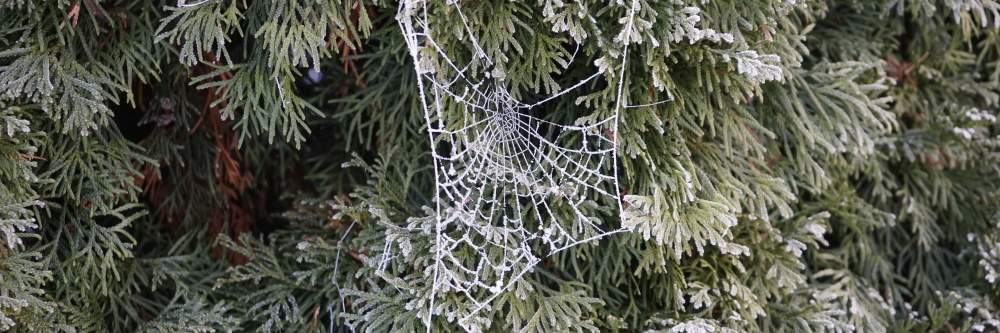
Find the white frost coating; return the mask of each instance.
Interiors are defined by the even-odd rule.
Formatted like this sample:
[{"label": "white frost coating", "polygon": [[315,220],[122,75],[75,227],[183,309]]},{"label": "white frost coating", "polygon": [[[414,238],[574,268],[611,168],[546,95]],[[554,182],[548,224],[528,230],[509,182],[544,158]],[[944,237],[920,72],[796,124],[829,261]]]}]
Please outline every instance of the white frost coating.
[{"label": "white frost coating", "polygon": [[965,128],[957,127],[952,129],[952,132],[966,140],[971,140],[974,136],[976,132],[977,131],[973,128]]},{"label": "white frost coating", "polygon": [[966,115],[970,120],[977,121],[996,122],[996,116],[987,111],[978,109],[977,108],[973,108],[967,111],[966,110]]},{"label": "white frost coating", "polygon": [[[609,59],[599,60],[595,74],[567,89],[532,103],[519,102],[508,91],[495,63],[486,55],[468,24],[459,2],[409,0],[401,3],[397,19],[416,67],[421,101],[427,124],[436,177],[435,206],[429,219],[412,219],[411,228],[420,220],[431,226],[421,230],[432,237],[433,264],[423,272],[434,279],[429,298],[412,305],[429,325],[433,315],[442,315],[473,333],[489,328],[489,320],[477,314],[489,309],[492,300],[509,289],[545,257],[579,244],[591,242],[608,235],[629,230],[624,228],[607,229],[592,212],[600,205],[612,204],[620,218],[622,209],[617,173],[618,112],[624,105],[622,98],[625,61],[614,67]],[[558,124],[536,117],[535,108],[602,76],[616,79],[616,104],[610,117],[583,124]],[[458,32],[465,34],[464,45],[473,55],[467,63],[452,59],[435,37]],[[628,58],[628,44],[639,41],[635,18],[638,1],[633,0],[627,17],[622,18],[618,41],[624,45],[620,60]],[[451,6],[463,23],[456,27],[433,27],[427,16],[432,6]],[[471,308],[458,309],[435,307],[436,298],[445,292],[463,296],[472,304]],[[378,267],[382,267],[394,255],[387,251]],[[389,239],[386,248],[396,241]]]},{"label": "white frost coating", "polygon": [[955,22],[962,22],[963,13],[971,14],[971,18],[975,21],[979,22],[981,27],[985,28],[991,25],[995,28],[1000,28],[1000,4],[993,1],[985,0],[950,0],[943,3],[952,10]]},{"label": "white frost coating", "polygon": [[791,239],[786,242],[785,248],[784,246],[785,251],[793,255],[798,258],[802,257],[802,253],[808,248],[805,244],[800,241],[793,239]]},{"label": "white frost coating", "polygon": [[30,121],[28,120],[21,119],[11,116],[3,116],[5,131],[6,136],[12,138],[19,132],[26,133],[30,133]]},{"label": "white frost coating", "polygon": [[701,9],[697,7],[690,6],[682,9],[680,12],[684,19],[676,20],[670,39],[671,42],[678,43],[685,39],[691,44],[706,40],[718,43],[720,42],[731,43],[734,41],[734,36],[729,33],[721,33],[709,28],[702,29],[699,25],[702,19],[700,15]]},{"label": "white frost coating", "polygon": [[[35,218],[30,217],[30,207],[36,206],[41,208],[44,204],[40,201],[35,200],[21,203],[7,203],[4,210],[0,215],[0,247],[6,247],[10,249],[17,249],[23,245],[23,241],[18,233],[29,232],[39,227]],[[0,119],[0,138],[6,137],[16,140],[15,135],[22,133],[30,133],[30,121],[7,115],[3,115]],[[30,182],[37,182],[38,180],[33,174],[27,173],[24,180]],[[37,148],[30,146],[23,151],[28,153],[33,154]],[[0,322],[0,328],[4,327],[2,322]],[[34,164],[34,162],[28,162],[28,164]]]},{"label": "white frost coating", "polygon": [[187,0],[178,0],[177,3],[177,7],[182,8],[199,6],[207,3],[214,0],[195,0],[190,2],[189,4]]},{"label": "white frost coating", "polygon": [[647,333],[657,332],[672,333],[735,333],[735,330],[721,326],[716,320],[708,320],[699,318],[695,318],[678,324],[672,327],[668,330],[660,331],[647,331]]},{"label": "white frost coating", "polygon": [[1000,236],[994,236],[988,235],[978,236],[975,234],[971,233],[967,235],[968,240],[977,244],[980,260],[977,262],[985,274],[984,278],[988,283],[993,284],[1000,282]]},{"label": "white frost coating", "polygon": [[821,244],[826,245],[827,243],[824,236],[827,231],[826,227],[818,222],[820,220],[824,220],[830,218],[831,214],[826,211],[824,211],[813,215],[808,218],[806,223],[803,227],[805,232],[809,234],[812,238]]},{"label": "white frost coating", "polygon": [[[945,294],[938,290],[937,294],[947,298],[957,306],[965,315],[966,323],[971,324],[970,328],[974,331],[979,332],[994,332],[1000,328],[1000,318],[996,317],[997,310],[993,305],[988,297],[969,295],[955,291],[949,291]],[[987,328],[993,328],[988,331]]]},{"label": "white frost coating", "polygon": [[780,56],[769,54],[759,55],[756,51],[752,50],[736,52],[733,56],[737,61],[737,71],[755,84],[761,84],[770,81],[779,81],[783,79],[783,74],[781,68],[775,65],[780,62]]}]

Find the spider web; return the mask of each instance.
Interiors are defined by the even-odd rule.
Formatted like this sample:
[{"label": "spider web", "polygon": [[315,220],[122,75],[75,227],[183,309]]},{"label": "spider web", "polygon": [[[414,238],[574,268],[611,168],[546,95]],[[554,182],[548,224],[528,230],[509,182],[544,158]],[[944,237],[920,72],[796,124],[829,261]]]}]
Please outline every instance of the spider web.
[{"label": "spider web", "polygon": [[[472,55],[467,62],[454,61],[434,37],[444,33],[456,33],[453,27],[437,32],[428,17],[433,0],[411,0],[400,3],[397,19],[416,67],[421,102],[427,123],[436,180],[435,209],[432,248],[435,263],[424,273],[433,275],[433,283],[425,320],[429,331],[431,315],[443,314],[459,323],[466,331],[478,331],[491,324],[477,313],[489,309],[493,299],[510,289],[543,258],[579,244],[590,242],[627,229],[604,227],[597,213],[621,217],[622,209],[617,173],[619,110],[623,107],[622,94],[628,34],[633,30],[633,17],[639,2],[633,1],[627,17],[621,20],[625,30],[619,37],[625,44],[620,73],[611,76],[618,80],[615,107],[610,117],[571,124],[559,124],[534,115],[537,107],[564,95],[603,75],[600,71],[568,88],[530,104],[519,101],[506,89],[502,75],[498,75],[493,63],[479,43],[457,1],[442,2],[437,5],[452,7],[462,21],[461,31]],[[457,293],[472,302],[468,309],[445,309],[434,305],[436,294]]]}]

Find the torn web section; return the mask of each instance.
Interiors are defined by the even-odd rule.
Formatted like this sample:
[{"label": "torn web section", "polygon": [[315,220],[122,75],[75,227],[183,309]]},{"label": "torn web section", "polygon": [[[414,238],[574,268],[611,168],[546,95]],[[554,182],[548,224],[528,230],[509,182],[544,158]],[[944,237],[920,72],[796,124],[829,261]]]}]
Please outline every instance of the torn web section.
[{"label": "torn web section", "polygon": [[[561,124],[545,119],[541,107],[585,86],[601,74],[596,74],[558,93],[540,98],[532,104],[522,103],[507,90],[503,76],[494,70],[494,63],[487,57],[457,2],[433,1],[403,1],[397,17],[418,75],[418,87],[431,143],[436,187],[434,198],[434,227],[429,230],[435,264],[426,271],[433,275],[427,323],[432,315],[445,315],[449,320],[457,318],[460,325],[468,331],[479,331],[489,326],[488,317],[478,313],[491,310],[490,301],[508,290],[545,257],[579,244],[589,242],[625,229],[609,226],[601,218],[621,216],[621,202],[618,193],[616,136],[618,119],[618,106],[610,117],[577,124]],[[446,293],[460,295],[469,302],[458,309],[445,309],[434,305],[435,299]],[[463,25],[437,28],[432,25],[433,16],[447,13],[459,18]],[[577,117],[592,113],[581,109]],[[608,82],[620,88],[620,82]]]}]

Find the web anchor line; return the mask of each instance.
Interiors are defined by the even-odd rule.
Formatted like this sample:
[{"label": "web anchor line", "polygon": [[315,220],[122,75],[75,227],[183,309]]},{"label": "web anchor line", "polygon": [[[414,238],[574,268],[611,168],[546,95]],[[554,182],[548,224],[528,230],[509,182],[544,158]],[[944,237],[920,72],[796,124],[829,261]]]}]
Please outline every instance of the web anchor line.
[{"label": "web anchor line", "polygon": [[[468,331],[478,331],[490,325],[479,313],[489,310],[494,299],[509,290],[547,256],[627,230],[623,228],[609,229],[601,220],[601,204],[614,203],[618,216],[622,218],[618,165],[618,130],[620,110],[631,107],[624,102],[624,78],[628,55],[628,38],[620,38],[623,45],[621,69],[616,73],[598,71],[569,87],[529,103],[519,101],[504,87],[504,80],[488,73],[496,65],[481,45],[458,1],[427,0],[423,1],[402,1],[396,17],[415,66],[420,103],[424,113],[433,161],[435,183],[432,246],[434,258],[431,268],[432,282],[424,320],[429,333],[433,316],[445,314]],[[616,101],[610,116],[583,124],[560,124],[531,115],[527,112],[582,88],[599,77],[613,77]],[[455,61],[435,37],[440,34],[429,24],[428,11],[446,8],[457,11],[466,45],[472,56],[468,62]],[[462,295],[472,306],[461,310],[436,309],[437,297],[445,293]],[[623,34],[632,33],[638,2],[633,0],[622,23]],[[381,260],[386,261],[392,256],[387,252]]]}]

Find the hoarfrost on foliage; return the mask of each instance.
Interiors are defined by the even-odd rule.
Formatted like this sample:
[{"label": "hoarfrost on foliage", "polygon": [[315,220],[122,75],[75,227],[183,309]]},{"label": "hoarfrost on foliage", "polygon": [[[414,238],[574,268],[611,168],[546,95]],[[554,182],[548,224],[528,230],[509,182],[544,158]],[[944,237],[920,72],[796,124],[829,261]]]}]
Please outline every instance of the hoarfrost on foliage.
[{"label": "hoarfrost on foliage", "polygon": [[976,108],[973,108],[965,112],[966,117],[973,121],[977,121],[996,122],[996,116],[990,112]]},{"label": "hoarfrost on foliage", "polygon": [[970,327],[974,332],[992,332],[1000,330],[1000,317],[996,314],[1000,312],[994,306],[988,297],[967,294],[963,292],[951,290],[945,293],[938,292],[939,295],[952,302],[960,311],[966,315],[965,319],[967,324],[971,324]]},{"label": "hoarfrost on foliage", "polygon": [[991,234],[981,235],[971,233],[966,236],[968,240],[977,246],[979,259],[978,264],[982,269],[985,274],[984,278],[988,283],[993,284],[1000,283],[1000,236]]},{"label": "hoarfrost on foliage", "polygon": [[784,248],[786,252],[790,253],[796,257],[801,257],[803,252],[807,249],[807,246],[799,240],[791,239],[786,242],[786,244]]},{"label": "hoarfrost on foliage", "polygon": [[708,320],[700,318],[693,319],[683,322],[676,325],[667,330],[659,331],[650,331],[646,333],[658,332],[669,333],[735,333],[738,331],[721,326],[716,320]]},{"label": "hoarfrost on foliage", "polygon": [[[753,50],[746,50],[737,52],[731,56],[736,59],[738,73],[742,75],[755,84],[761,84],[770,81],[779,81],[783,79],[783,74],[781,68],[777,65],[781,59],[777,55],[765,54],[762,55]],[[730,56],[726,55],[725,59],[728,60]]]},{"label": "hoarfrost on foliage", "polygon": [[976,133],[976,129],[972,128],[965,128],[957,127],[952,129],[952,132],[956,135],[966,140],[971,140],[974,136]]}]

